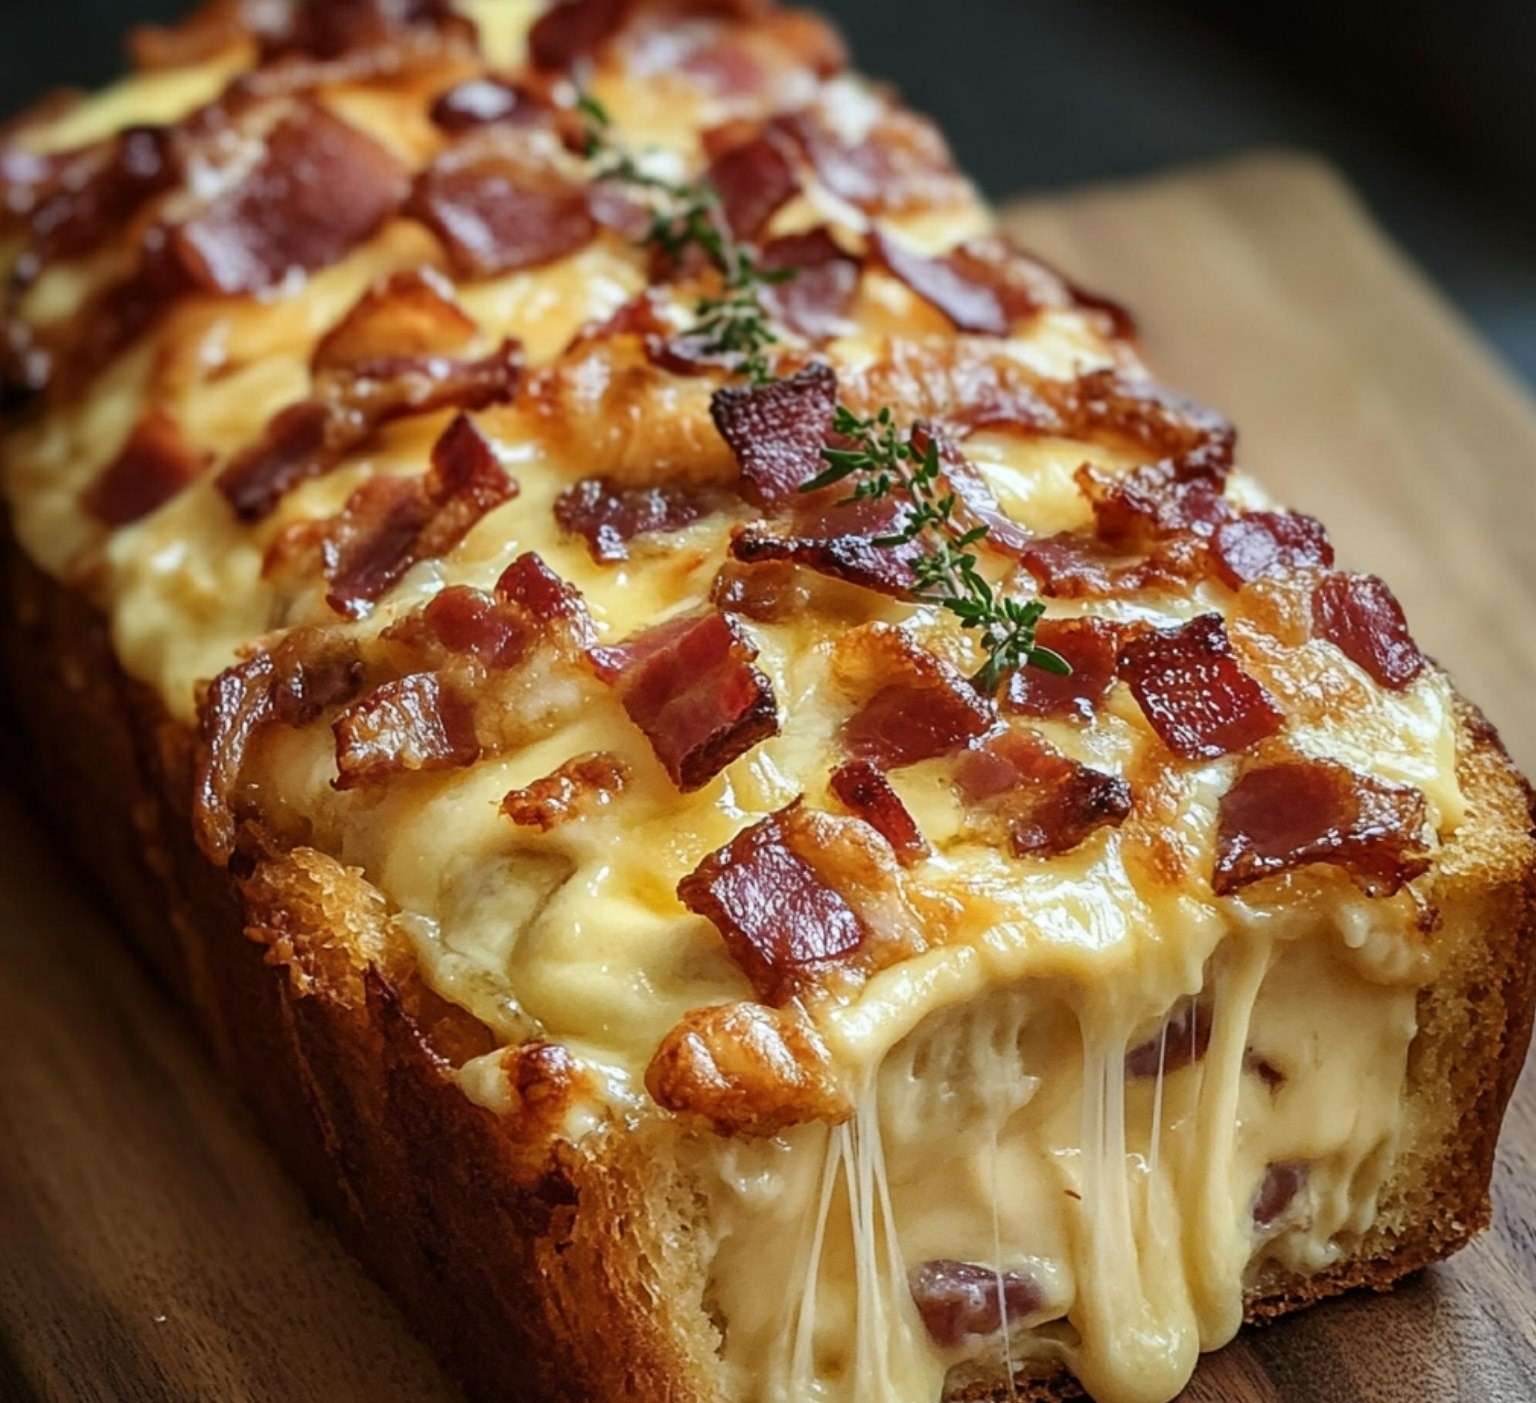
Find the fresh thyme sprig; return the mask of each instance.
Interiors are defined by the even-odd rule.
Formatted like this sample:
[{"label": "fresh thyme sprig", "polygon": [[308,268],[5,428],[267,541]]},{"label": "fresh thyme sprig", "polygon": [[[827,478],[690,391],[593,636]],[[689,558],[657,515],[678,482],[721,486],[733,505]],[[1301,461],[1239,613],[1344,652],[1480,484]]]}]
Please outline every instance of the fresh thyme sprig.
[{"label": "fresh thyme sprig", "polygon": [[900,531],[873,539],[877,547],[895,549],[917,542],[924,550],[910,559],[918,597],[939,604],[957,618],[963,629],[977,631],[985,660],[971,680],[978,689],[990,696],[1008,673],[1028,664],[1058,675],[1071,675],[1071,666],[1058,653],[1035,642],[1035,629],[1046,608],[1040,599],[1018,600],[998,592],[978,570],[973,547],[989,534],[985,523],[967,528],[955,519],[956,495],[945,488],[937,442],[930,438],[921,450],[899,432],[890,407],[864,419],[840,404],[834,413],[834,433],[854,446],[822,448],[828,467],[800,488],[809,493],[856,477],[848,501],[884,499],[898,493],[906,502]]},{"label": "fresh thyme sprig", "polygon": [[764,269],[751,248],[735,240],[723,217],[718,194],[707,181],[675,182],[646,171],[631,154],[613,145],[610,116],[597,100],[583,93],[575,105],[587,124],[586,154],[595,164],[596,179],[625,184],[650,192],[653,197],[651,225],[643,240],[669,258],[680,260],[691,246],[698,248],[723,277],[721,293],[700,298],[694,308],[696,323],[683,334],[698,341],[706,354],[730,357],[736,370],[757,385],[774,379],[768,351],[779,339],[760,297],[764,288],[794,278],[795,268]]}]

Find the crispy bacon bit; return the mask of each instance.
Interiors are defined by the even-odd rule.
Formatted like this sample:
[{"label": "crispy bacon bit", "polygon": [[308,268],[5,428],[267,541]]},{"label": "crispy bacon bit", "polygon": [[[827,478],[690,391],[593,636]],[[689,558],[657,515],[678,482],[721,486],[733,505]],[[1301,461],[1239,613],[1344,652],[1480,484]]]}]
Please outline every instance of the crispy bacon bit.
[{"label": "crispy bacon bit", "polygon": [[928,857],[930,850],[910,813],[881,770],[866,760],[854,760],[842,765],[831,774],[830,788],[839,800],[856,816],[868,823],[886,839],[903,865],[911,865]]},{"label": "crispy bacon bit", "polygon": [[319,474],[335,460],[328,441],[333,417],[328,407],[317,401],[302,401],[279,412],[270,420],[258,441],[235,456],[220,473],[216,483],[239,517],[248,521],[267,515],[289,489],[305,478]]},{"label": "crispy bacon bit", "polygon": [[818,1120],[838,1124],[853,1112],[821,1037],[803,1015],[747,1002],[693,1009],[668,1033],[647,1067],[646,1087],[662,1108],[703,1119],[720,1135],[772,1136],[792,1126]]},{"label": "crispy bacon bit", "polygon": [[556,0],[531,26],[528,36],[529,56],[535,68],[548,72],[564,71],[579,59],[596,51],[620,30],[627,18],[633,0]]},{"label": "crispy bacon bit", "polygon": [[1306,1186],[1309,1178],[1309,1166],[1304,1162],[1277,1162],[1268,1166],[1253,1203],[1252,1216],[1256,1226],[1262,1228],[1270,1226],[1291,1208],[1297,1197]]},{"label": "crispy bacon bit", "polygon": [[1232,653],[1222,616],[1206,613],[1177,628],[1149,631],[1123,645],[1118,666],[1154,730],[1171,750],[1187,759],[1211,759],[1244,749],[1278,732],[1285,718],[1266,690],[1242,668]]},{"label": "crispy bacon bit", "polygon": [[1129,376],[1115,369],[1098,369],[1066,382],[1052,381],[1040,382],[1041,392],[1048,396],[1063,425],[1074,437],[1105,435],[1152,451],[1161,457],[1200,454],[1185,467],[1188,472],[1200,469],[1212,475],[1232,466],[1237,432],[1221,415],[1168,391],[1147,378]]},{"label": "crispy bacon bit", "polygon": [[539,625],[561,625],[579,645],[590,641],[591,622],[580,592],[557,574],[534,552],[526,552],[514,560],[501,575],[495,587],[497,596],[523,610]]},{"label": "crispy bacon bit", "polygon": [[333,724],[338,772],[333,784],[339,791],[377,784],[397,774],[463,767],[474,762],[480,754],[472,707],[431,673],[416,673],[385,683],[346,709]]},{"label": "crispy bacon bit", "polygon": [[992,1335],[1037,1316],[1046,1303],[1040,1286],[1032,1277],[1013,1270],[999,1272],[996,1268],[952,1259],[937,1259],[925,1262],[912,1273],[910,1287],[917,1309],[934,1343],[945,1349],[956,1349],[970,1339]]},{"label": "crispy bacon bit", "polygon": [[1033,732],[1008,730],[962,752],[956,766],[956,783],[967,804],[985,807],[987,822],[1001,821],[1006,827],[1010,849],[1014,856],[1055,856],[1073,849],[1098,827],[1118,826],[1131,813],[1131,790],[1125,781],[1066,758]]},{"label": "crispy bacon bit", "polygon": [[767,285],[762,292],[763,303],[778,321],[809,340],[821,342],[843,333],[858,288],[861,271],[860,260],[844,252],[824,226],[804,233],[789,235],[771,241],[763,248],[759,265],[768,271],[795,269],[794,276],[787,281]]},{"label": "crispy bacon bit", "polygon": [[719,196],[727,226],[736,238],[754,240],[769,220],[798,190],[798,179],[784,148],[784,140],[770,130],[715,156],[707,170],[706,179]]},{"label": "crispy bacon bit", "polygon": [[378,143],[316,104],[302,102],[267,135],[264,155],[239,183],[174,231],[173,244],[188,275],[206,291],[228,294],[260,291],[276,284],[294,270],[311,271],[328,265],[373,234],[404,200],[409,185],[403,166]]},{"label": "crispy bacon bit", "polygon": [[788,562],[771,562],[754,566],[728,559],[721,567],[712,585],[710,601],[724,611],[764,622],[775,622],[799,615],[809,602],[810,592],[804,577]]},{"label": "crispy bacon bit", "polygon": [[1388,896],[1428,869],[1429,861],[1423,838],[1426,810],[1424,795],[1416,789],[1389,784],[1325,760],[1298,760],[1248,769],[1221,800],[1213,888],[1225,896],[1253,882],[1317,862],[1341,867],[1368,895]]},{"label": "crispy bacon bit", "polygon": [[206,464],[206,456],[189,446],[174,419],[162,409],[151,409],[139,420],[123,447],[83,494],[82,505],[91,515],[112,527],[123,526],[155,511],[196,478]]},{"label": "crispy bacon bit", "polygon": [[875,541],[899,530],[906,510],[895,497],[843,501],[838,491],[834,489],[798,499],[787,524],[752,523],[734,533],[730,548],[733,558],[744,563],[791,562],[834,578],[897,597],[905,597],[916,584],[911,562],[923,549],[916,541],[899,546],[875,545]]},{"label": "crispy bacon bit", "polygon": [[388,44],[413,27],[435,27],[462,24],[449,0],[305,0],[280,24],[263,18],[258,11],[258,27],[263,32],[265,56],[300,52],[321,59],[335,59],[353,50]]},{"label": "crispy bacon bit", "polygon": [[803,810],[798,802],[746,829],[680,883],[677,892],[686,908],[711,920],[720,931],[731,954],[763,1001],[778,1007],[825,971],[849,964],[867,937],[866,925],[842,894],[827,885],[796,845]]},{"label": "crispy bacon bit", "polygon": [[622,487],[604,478],[587,478],[562,493],[555,503],[554,516],[564,530],[584,536],[593,559],[604,564],[628,559],[630,540],[642,534],[677,532],[701,518],[711,508],[708,497],[686,486],[665,484],[642,488]]},{"label": "crispy bacon bit", "polygon": [[777,703],[769,680],[752,665],[758,651],[732,617],[716,611],[700,616],[692,615],[662,623],[615,646],[591,649],[590,656],[600,678],[616,687],[631,719],[644,732],[671,779],[684,793],[702,786],[751,747],[778,732]]},{"label": "crispy bacon bit", "polygon": [[490,669],[501,670],[515,666],[528,653],[534,634],[523,611],[484,591],[467,586],[453,586],[437,592],[418,615],[391,626],[388,636],[408,642],[418,641],[423,632],[440,648],[451,654],[473,657]]},{"label": "crispy bacon bit", "polygon": [[274,649],[271,685],[272,719],[290,727],[302,727],[319,718],[326,709],[353,700],[362,686],[364,671],[356,641],[322,628],[312,626],[295,629]]},{"label": "crispy bacon bit", "polygon": [[439,558],[452,550],[487,512],[518,494],[518,484],[503,469],[492,447],[468,417],[460,413],[434,446],[429,470],[419,478],[376,477],[365,482],[354,492],[332,525],[323,548],[324,569],[330,585],[326,601],[343,616],[359,618],[419,560]]},{"label": "crispy bacon bit", "polygon": [[1312,604],[1314,634],[1333,643],[1383,687],[1401,691],[1421,673],[1426,660],[1412,637],[1402,607],[1386,583],[1375,576],[1340,572],[1327,575],[1315,588]]},{"label": "crispy bacon bit", "polygon": [[1013,324],[1004,299],[990,281],[975,277],[962,261],[953,256],[931,258],[915,253],[877,231],[872,237],[871,246],[880,263],[919,296],[947,316],[959,330],[997,336],[1007,335]]},{"label": "crispy bacon bit", "polygon": [[1121,629],[1109,621],[1093,617],[1044,619],[1036,626],[1035,641],[1064,657],[1072,668],[1070,677],[1049,673],[1039,668],[1022,668],[1011,675],[1003,694],[1003,709],[1035,717],[1069,717],[1085,721],[1091,720],[1115,678]]},{"label": "crispy bacon bit", "polygon": [[259,729],[271,718],[271,684],[274,668],[271,655],[263,651],[225,671],[211,684],[200,709],[202,750],[194,790],[194,821],[198,846],[218,866],[226,865],[235,848],[236,826],[233,801],[248,750]]},{"label": "crispy bacon bit", "polygon": [[955,173],[944,137],[930,121],[904,109],[890,105],[857,137],[833,130],[818,112],[810,109],[774,118],[773,126],[797,142],[828,191],[870,212],[898,212],[933,206],[953,199],[964,184]]},{"label": "crispy bacon bit", "polygon": [[1212,541],[1212,556],[1217,575],[1233,590],[1262,577],[1287,573],[1301,568],[1333,565],[1334,553],[1321,521],[1299,513],[1249,512],[1218,525]]},{"label": "crispy bacon bit", "polygon": [[1075,478],[1092,505],[1099,539],[1123,550],[1149,551],[1182,532],[1207,540],[1233,513],[1223,493],[1228,464],[1208,461],[1209,455],[1199,451],[1138,467],[1123,475],[1110,475],[1088,464],[1079,469]]},{"label": "crispy bacon bit", "polygon": [[982,543],[992,551],[1018,559],[1032,541],[1029,533],[1005,513],[980,470],[948,440],[940,436],[933,425],[920,422],[914,426],[910,439],[911,448],[922,458],[931,446],[936,447],[945,485],[956,499],[958,519],[966,526],[986,526],[987,532]]},{"label": "crispy bacon bit", "polygon": [[1125,1075],[1130,1078],[1155,1077],[1160,1071],[1166,1076],[1197,1063],[1204,1058],[1208,1049],[1212,1030],[1212,1012],[1209,1003],[1198,999],[1183,999],[1170,1012],[1158,1034],[1128,1051],[1125,1058]]},{"label": "crispy bacon bit", "polygon": [[821,450],[830,434],[837,394],[836,375],[826,363],[816,362],[787,378],[763,385],[716,390],[710,401],[713,421],[734,454],[741,471],[743,493],[756,505],[772,508],[792,499],[802,484],[822,470]]},{"label": "crispy bacon bit", "polygon": [[407,209],[438,236],[459,275],[469,278],[483,278],[556,260],[587,244],[597,233],[586,192],[550,168],[515,130],[493,126],[469,135],[441,154],[418,179]]},{"label": "crispy bacon bit", "polygon": [[1042,595],[1061,598],[1104,598],[1121,597],[1154,588],[1179,585],[1202,576],[1209,558],[1203,541],[1189,533],[1177,533],[1155,547],[1150,555],[1129,554],[1102,541],[1095,533],[1063,532],[1030,541],[1020,553],[1023,564],[1038,583]]},{"label": "crispy bacon bit", "polygon": [[507,122],[521,124],[542,122],[548,118],[548,107],[528,89],[509,80],[491,75],[479,75],[456,84],[439,95],[431,105],[430,116],[434,124],[446,132],[458,134],[483,126]]},{"label": "crispy bacon bit", "polygon": [[507,793],[502,804],[502,812],[516,824],[547,831],[609,803],[623,790],[630,777],[629,767],[618,757],[608,752],[592,752],[574,757],[549,774],[527,786]]},{"label": "crispy bacon bit", "polygon": [[432,268],[397,272],[368,289],[341,320],[318,343],[310,365],[316,375],[341,374],[389,380],[392,369],[410,364],[420,357],[445,356],[463,348],[476,335],[477,325],[454,300],[452,285]]}]

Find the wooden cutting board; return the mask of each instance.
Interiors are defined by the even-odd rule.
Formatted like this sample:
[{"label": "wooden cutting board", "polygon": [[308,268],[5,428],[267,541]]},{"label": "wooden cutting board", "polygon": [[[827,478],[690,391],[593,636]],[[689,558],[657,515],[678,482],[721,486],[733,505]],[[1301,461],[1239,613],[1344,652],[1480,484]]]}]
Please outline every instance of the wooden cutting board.
[{"label": "wooden cutting board", "polygon": [[[26,800],[0,790],[0,1238],[0,1401],[447,1403],[455,1396],[388,1304],[306,1210],[201,1058],[186,1029],[37,830]],[[1536,412],[1376,231],[1357,202],[1325,166],[1290,157],[1258,157],[1204,171],[1020,205],[1009,218],[1027,244],[1138,310],[1150,359],[1168,382],[1227,410],[1243,429],[1242,455],[1283,498],[1328,520],[1345,564],[1379,570],[1395,583],[1422,640],[1487,708],[1527,767],[1536,764],[1536,551],[1532,550]],[[1501,1152],[1496,1231],[1388,1298],[1351,1297],[1242,1338],[1204,1365],[1185,1397],[1205,1403],[1402,1403],[1536,1399],[1536,1081],[1529,1077],[1511,1112]]]}]

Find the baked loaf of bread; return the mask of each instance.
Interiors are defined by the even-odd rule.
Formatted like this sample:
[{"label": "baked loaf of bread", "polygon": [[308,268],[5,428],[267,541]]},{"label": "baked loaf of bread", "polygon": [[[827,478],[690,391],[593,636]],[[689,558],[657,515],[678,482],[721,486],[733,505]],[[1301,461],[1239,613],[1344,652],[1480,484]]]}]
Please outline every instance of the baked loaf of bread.
[{"label": "baked loaf of bread", "polygon": [[1237,466],[1234,429],[1148,379],[1128,316],[1001,239],[931,125],[853,74],[821,21],[759,0],[215,1],[177,28],[133,35],[137,73],[97,97],[53,100],[0,132],[7,669],[46,791],[81,852],[314,1197],[476,1398],[868,1403],[1059,1397],[1162,1403],[1241,1325],[1356,1286],[1383,1288],[1484,1227],[1495,1137],[1531,1029],[1533,852],[1528,792],[1490,729],[1419,650],[1386,584],[1339,568],[1320,523],[1276,507]]}]

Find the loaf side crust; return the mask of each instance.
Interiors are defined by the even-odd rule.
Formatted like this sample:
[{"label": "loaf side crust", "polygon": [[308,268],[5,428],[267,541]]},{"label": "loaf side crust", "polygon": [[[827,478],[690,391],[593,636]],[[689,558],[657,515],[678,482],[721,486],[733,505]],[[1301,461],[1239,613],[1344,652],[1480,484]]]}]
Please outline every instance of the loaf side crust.
[{"label": "loaf side crust", "polygon": [[[451,1078],[452,1054],[402,989],[402,968],[360,955],[382,900],[355,874],[319,871],[303,888],[274,860],[259,861],[245,883],[208,863],[193,844],[186,799],[194,738],[118,666],[103,619],[80,595],[37,570],[6,531],[3,546],[7,601],[1,645],[14,703],[32,739],[44,799],[153,967],[188,1008],[223,1072],[254,1106],[271,1141],[310,1197],[472,1397],[547,1403],[581,1400],[707,1400],[716,1397],[715,1333],[704,1301],[698,1202],[677,1165],[675,1132],[661,1122],[594,1136],[577,1150],[559,1140],[533,1100],[502,1118],[469,1101]],[[1410,1100],[1429,1148],[1401,1159],[1385,1192],[1380,1221],[1356,1254],[1320,1276],[1266,1276],[1246,1303],[1249,1321],[1269,1320],[1348,1289],[1387,1289],[1403,1275],[1451,1254],[1488,1225],[1494,1152],[1503,1111],[1523,1064],[1536,1004],[1536,851],[1531,836],[1536,800],[1480,712],[1461,704],[1462,778],[1473,812],[1445,860],[1439,893],[1463,903],[1456,928],[1437,933],[1453,945],[1445,973],[1420,996],[1421,1033],[1410,1069]],[[1050,1400],[1081,1396],[1071,1377],[1021,1379],[1020,1398]],[[995,1375],[955,1383],[953,1400],[1003,1400],[1010,1391]]]}]

